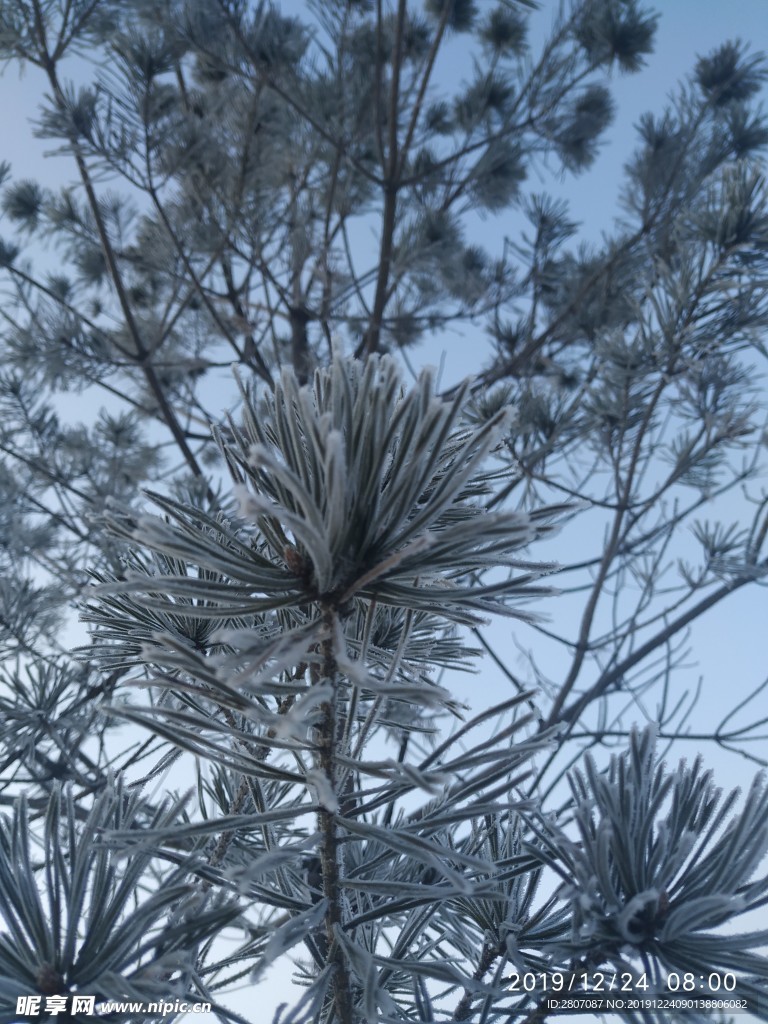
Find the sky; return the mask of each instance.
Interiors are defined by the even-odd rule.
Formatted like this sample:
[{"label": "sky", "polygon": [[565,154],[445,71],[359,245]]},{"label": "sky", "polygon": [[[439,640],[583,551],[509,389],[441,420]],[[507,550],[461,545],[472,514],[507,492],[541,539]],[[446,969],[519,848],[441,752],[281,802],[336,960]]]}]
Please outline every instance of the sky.
[{"label": "sky", "polygon": [[[659,112],[683,76],[694,67],[697,57],[706,54],[727,39],[744,41],[753,52],[768,45],[768,3],[764,0],[659,0],[653,5],[661,15],[653,54],[648,57],[646,68],[639,74],[616,76],[612,87],[618,110],[614,123],[608,130],[601,154],[593,166],[581,177],[563,184],[563,195],[567,197],[586,237],[595,240],[610,223],[616,211],[616,198],[623,167],[635,144],[635,126],[640,116],[648,111]],[[542,11],[555,9],[556,5],[549,0],[542,6]]]},{"label": "sky", "polygon": [[[547,178],[540,187],[568,201],[572,218],[580,223],[579,240],[597,243],[620,211],[618,201],[623,168],[636,145],[636,126],[641,116],[648,111],[658,114],[685,75],[692,70],[699,56],[705,55],[728,39],[744,41],[753,53],[768,42],[768,0],[734,0],[729,5],[715,0],[664,0],[655,5],[660,17],[654,50],[640,74],[614,76],[611,86],[618,111],[593,165],[579,177]],[[681,679],[680,687],[694,687],[701,671],[711,683],[705,700],[700,702],[693,720],[701,732],[720,719],[735,691],[743,692],[763,681],[768,673],[768,659],[754,640],[763,634],[768,607],[765,589],[751,587],[732,595],[724,605],[702,618],[693,626],[689,645],[693,654],[685,660],[693,667]],[[435,338],[421,360],[441,366],[446,386],[475,371],[477,338],[467,345]],[[724,788],[742,785],[754,772],[740,757],[721,756],[708,749],[707,757]],[[585,535],[578,520],[556,540],[554,552],[537,547],[534,556],[558,559],[557,545],[583,545],[585,550],[594,550],[594,538]],[[512,633],[520,646],[536,645],[533,635],[500,621],[490,631],[495,643],[508,655]],[[531,39],[541,39],[557,13],[558,3],[547,0],[534,18]],[[490,247],[493,233],[514,232],[514,221],[494,217],[484,222]],[[544,607],[559,626],[567,612],[562,598]],[[695,756],[694,744],[686,744],[675,756]],[[483,664],[481,676],[491,684],[494,672]],[[733,502],[733,518],[744,513],[738,498]],[[477,682],[468,681],[465,688],[468,696]],[[544,665],[557,675],[557,664]],[[730,513],[728,504],[722,510],[724,517]]]},{"label": "sky", "polygon": [[[599,158],[585,175],[546,186],[569,200],[573,216],[581,222],[584,240],[597,240],[614,218],[621,171],[634,146],[634,127],[642,112],[661,110],[668,95],[700,56],[729,38],[739,38],[756,48],[768,45],[768,0],[657,0],[661,15],[655,50],[642,74],[615,78],[613,85],[618,115],[608,132]],[[695,656],[712,678],[722,680],[718,691],[727,702],[730,679],[760,681],[768,671],[765,649],[756,648],[755,638],[764,636],[767,607],[765,591],[747,587],[729,601],[726,608],[696,625],[692,638]],[[14,178],[31,177],[53,187],[72,181],[73,169],[69,160],[45,156],[47,146],[30,135],[28,120],[35,115],[42,86],[39,73],[30,67],[21,79],[13,68],[0,77],[0,160],[10,160]],[[448,384],[472,372],[473,366],[464,355],[466,346],[437,341],[423,351],[422,361],[444,364],[444,382]],[[258,990],[258,1020],[267,1022],[281,997],[281,980],[271,974]],[[709,762],[725,786],[741,783],[745,777],[744,763],[709,757]],[[232,1000],[233,1007],[248,1016],[255,993],[247,988]],[[554,16],[558,5],[552,0],[545,0],[537,17],[540,31]],[[489,670],[482,669],[481,681],[489,686],[499,685]],[[285,10],[297,11],[303,6],[299,0],[284,3]],[[504,229],[494,220],[486,223],[489,233]],[[510,643],[508,631],[496,635],[500,644]],[[719,713],[714,705],[701,708],[703,715]],[[468,679],[467,694],[478,683]]]}]

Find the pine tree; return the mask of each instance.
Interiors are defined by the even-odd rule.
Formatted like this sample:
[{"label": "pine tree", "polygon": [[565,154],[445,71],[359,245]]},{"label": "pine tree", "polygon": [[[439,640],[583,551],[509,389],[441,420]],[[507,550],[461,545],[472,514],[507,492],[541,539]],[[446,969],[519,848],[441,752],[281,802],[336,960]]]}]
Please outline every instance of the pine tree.
[{"label": "pine tree", "polygon": [[[244,0],[0,0],[0,52],[5,62],[32,66],[47,95],[34,131],[70,159],[75,181],[55,191],[2,170],[3,367],[0,376],[0,687],[2,748],[0,846],[0,1022],[19,1020],[18,997],[38,998],[45,1020],[66,995],[71,1021],[90,1019],[72,998],[210,1001],[219,1020],[245,1020],[228,993],[247,977],[256,993],[273,964],[294,965],[277,1021],[331,1024],[407,1020],[542,1021],[556,1014],[547,999],[616,976],[643,997],[715,982],[766,1020],[766,933],[738,920],[765,905],[768,802],[759,778],[738,810],[698,761],[667,768],[668,742],[707,741],[761,761],[763,687],[736,691],[727,717],[694,733],[689,724],[707,697],[684,692],[687,629],[735,592],[766,580],[765,403],[760,387],[768,221],[761,157],[768,131],[758,103],[768,64],[730,41],[700,59],[665,111],[643,118],[625,177],[622,214],[601,244],[582,245],[566,204],[528,182],[590,169],[612,115],[611,73],[636,73],[652,49],[657,16],[636,0],[573,0],[535,46],[528,0],[331,0],[283,7]],[[460,330],[463,339],[488,339],[471,378],[447,391],[426,370],[404,378],[425,339]],[[511,684],[511,697],[461,702],[454,681],[485,653]],[[532,651],[521,674],[486,622],[503,616]],[[634,1007],[627,1001],[619,1016],[631,1020],[676,1020],[677,1011]],[[552,564],[556,532],[594,544]],[[171,1019],[173,1010],[112,1014],[107,1020]],[[565,670],[551,679],[551,649],[566,650]],[[89,630],[79,647],[69,637],[74,616]],[[81,396],[84,416],[67,414],[65,396]],[[477,230],[506,216],[510,234]]]}]

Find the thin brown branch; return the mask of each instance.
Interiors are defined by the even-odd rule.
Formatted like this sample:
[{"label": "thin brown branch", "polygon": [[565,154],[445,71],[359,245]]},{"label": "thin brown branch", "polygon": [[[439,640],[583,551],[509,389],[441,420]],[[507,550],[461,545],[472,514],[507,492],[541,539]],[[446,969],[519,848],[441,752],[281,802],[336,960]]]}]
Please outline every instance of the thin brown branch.
[{"label": "thin brown branch", "polygon": [[[136,363],[141,368],[151,392],[158,404],[163,420],[171,432],[184,460],[195,477],[204,477],[203,472],[185,437],[184,432],[168,402],[165,392],[150,361],[150,355],[134,316],[102,212],[82,150],[78,141],[73,137],[70,141],[71,148],[96,226],[102,249],[119,305],[125,320],[126,326],[136,349]],[[44,66],[55,101],[64,113],[66,105],[65,96],[58,78],[56,62],[48,52],[44,23],[44,17],[39,0],[33,0],[35,21],[40,43],[41,53],[45,55]],[[208,495],[211,501],[215,501],[215,495],[209,486]]]}]

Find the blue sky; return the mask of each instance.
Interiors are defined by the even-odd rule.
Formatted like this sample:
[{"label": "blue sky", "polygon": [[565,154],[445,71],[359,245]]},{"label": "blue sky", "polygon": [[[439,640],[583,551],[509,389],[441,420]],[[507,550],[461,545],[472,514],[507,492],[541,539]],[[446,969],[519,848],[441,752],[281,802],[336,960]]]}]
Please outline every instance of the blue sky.
[{"label": "blue sky", "polygon": [[[667,0],[656,5],[660,18],[654,53],[649,56],[646,68],[639,74],[614,76],[612,87],[618,111],[593,166],[578,178],[550,176],[532,184],[569,201],[572,218],[580,222],[580,239],[597,243],[620,211],[618,200],[624,166],[636,145],[636,123],[647,110],[658,114],[700,55],[707,54],[728,39],[744,41],[753,52],[768,44],[768,4],[763,0],[735,0],[730,5],[716,0]],[[735,694],[743,695],[768,676],[768,656],[756,638],[762,637],[768,609],[765,588],[748,587],[729,597],[727,601],[694,624],[688,644],[691,653],[685,660],[688,668],[675,674],[675,684],[681,692],[694,689],[701,674],[706,684],[690,725],[693,731],[707,732],[731,706]],[[473,372],[477,358],[477,338],[467,339],[458,332],[451,340],[434,339],[424,359],[444,367],[443,378],[448,385]],[[498,621],[490,631],[500,652],[510,659],[509,665],[524,675],[525,663],[517,647],[530,647],[539,655],[536,637],[521,627]],[[592,553],[599,539],[589,535],[594,519],[577,520],[555,542],[553,548],[536,547],[532,557],[569,559],[557,552],[575,544]],[[719,783],[728,788],[743,784],[755,772],[740,757],[723,755],[707,747],[707,762],[715,769]],[[737,518],[745,515],[740,493],[714,511],[705,508],[703,518]],[[559,6],[546,1],[534,18],[532,39],[542,39]],[[540,606],[560,628],[571,613],[565,599],[557,598]],[[485,220],[489,246],[494,234],[513,233],[516,226],[513,217]],[[542,667],[556,679],[562,669],[552,653],[543,656]],[[695,743],[685,743],[675,751],[675,757],[696,755]],[[482,666],[482,684],[492,685],[493,671]],[[476,678],[465,681],[467,696],[478,686]],[[762,703],[753,707],[754,714],[767,711],[765,696]]]}]

